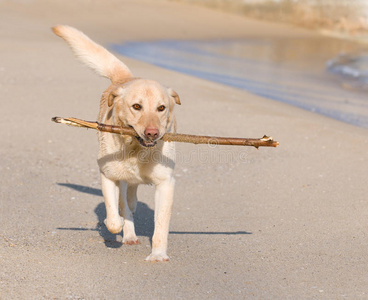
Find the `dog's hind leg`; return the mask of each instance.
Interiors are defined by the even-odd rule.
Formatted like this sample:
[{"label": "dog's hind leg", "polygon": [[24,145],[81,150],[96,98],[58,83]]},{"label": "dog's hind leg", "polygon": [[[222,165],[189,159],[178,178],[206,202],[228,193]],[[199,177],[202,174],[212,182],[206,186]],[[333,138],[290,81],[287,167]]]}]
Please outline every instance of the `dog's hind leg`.
[{"label": "dog's hind leg", "polygon": [[120,233],[122,229],[124,224],[124,220],[119,214],[119,187],[118,182],[108,179],[102,172],[101,175],[102,190],[104,198],[106,210],[106,214],[107,216],[104,222],[108,229],[111,233],[116,234]]},{"label": "dog's hind leg", "polygon": [[127,201],[129,208],[133,214],[135,213],[137,205],[137,200],[138,202],[137,195],[137,191],[138,185],[128,185],[127,192]]},{"label": "dog's hind leg", "polygon": [[140,244],[135,232],[134,221],[133,214],[135,210],[137,198],[136,195],[137,186],[130,186],[124,181],[120,181],[120,197],[119,201],[120,211],[120,215],[124,218],[123,235],[123,243],[126,244],[131,245]]}]

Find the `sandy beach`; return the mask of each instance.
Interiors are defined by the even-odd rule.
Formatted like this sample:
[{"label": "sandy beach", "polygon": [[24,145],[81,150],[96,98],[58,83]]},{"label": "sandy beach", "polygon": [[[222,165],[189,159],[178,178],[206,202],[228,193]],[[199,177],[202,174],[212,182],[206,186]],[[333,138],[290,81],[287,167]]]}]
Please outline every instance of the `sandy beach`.
[{"label": "sandy beach", "polygon": [[57,116],[96,120],[100,96],[109,83],[79,63],[65,43],[49,30],[55,24],[67,24],[82,30],[94,40],[106,46],[125,41],[146,41],[160,39],[198,39],[268,37],[314,37],[317,33],[285,25],[248,19],[240,16],[172,1],[89,1],[0,1],[0,84],[1,98],[0,141],[0,299],[346,299],[368,299],[368,193],[367,178],[368,156],[368,130],[226,86],[164,69],[133,59],[119,56],[137,76],[154,79],[174,89],[180,95],[182,104],[176,108],[178,131],[183,133],[247,137],[260,137],[264,134],[272,135],[281,145],[277,148],[214,147],[177,144],[176,189],[169,239],[168,253],[171,259],[167,264],[148,263],[143,260],[150,252],[153,229],[153,186],[140,186],[136,228],[141,244],[136,246],[122,245],[122,236],[110,234],[103,224],[105,213],[96,158],[98,148],[96,134],[93,130],[78,129],[52,123],[50,118]]}]

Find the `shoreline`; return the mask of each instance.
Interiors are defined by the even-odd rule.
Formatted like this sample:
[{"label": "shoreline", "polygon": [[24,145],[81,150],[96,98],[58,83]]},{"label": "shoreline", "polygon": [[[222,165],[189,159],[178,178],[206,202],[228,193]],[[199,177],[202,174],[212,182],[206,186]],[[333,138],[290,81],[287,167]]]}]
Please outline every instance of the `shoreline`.
[{"label": "shoreline", "polygon": [[[349,78],[338,71],[343,72],[346,68],[351,74],[354,70],[347,59],[344,66],[341,50],[358,54],[348,58],[355,63],[354,58],[359,59],[358,52],[364,50],[356,44],[322,37],[317,38],[268,38],[199,40],[162,40],[147,42],[127,42],[120,44],[114,44],[109,47],[121,55],[149,63],[167,69],[244,90],[249,93],[294,106],[363,128],[368,128],[368,106],[364,92],[367,88],[365,81],[365,70],[356,69],[354,75]],[[357,77],[356,72],[363,75]]]}]

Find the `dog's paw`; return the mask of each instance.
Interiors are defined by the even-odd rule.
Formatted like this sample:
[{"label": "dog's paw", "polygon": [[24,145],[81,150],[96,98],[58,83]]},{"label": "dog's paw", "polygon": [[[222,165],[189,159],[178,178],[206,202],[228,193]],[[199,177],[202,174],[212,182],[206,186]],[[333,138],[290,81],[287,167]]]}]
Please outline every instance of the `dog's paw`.
[{"label": "dog's paw", "polygon": [[128,245],[136,245],[140,244],[140,243],[139,239],[135,236],[133,237],[123,237],[123,244]]},{"label": "dog's paw", "polygon": [[117,234],[121,232],[123,228],[124,223],[124,219],[121,217],[113,219],[105,219],[104,222],[109,231],[114,234]]},{"label": "dog's paw", "polygon": [[152,253],[147,257],[146,257],[145,261],[156,262],[165,262],[169,261],[169,258],[166,253]]}]

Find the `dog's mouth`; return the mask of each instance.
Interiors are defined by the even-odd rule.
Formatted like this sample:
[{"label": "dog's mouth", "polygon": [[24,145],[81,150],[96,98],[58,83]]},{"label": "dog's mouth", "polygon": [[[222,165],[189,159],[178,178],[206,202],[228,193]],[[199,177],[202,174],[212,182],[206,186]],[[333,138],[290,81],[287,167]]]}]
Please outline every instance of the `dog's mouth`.
[{"label": "dog's mouth", "polygon": [[[157,140],[152,141],[148,141],[144,139],[139,136],[137,136],[135,137],[141,146],[149,148],[149,147],[153,147],[157,144]],[[130,125],[127,126],[134,129],[134,127]]]},{"label": "dog's mouth", "polygon": [[141,146],[146,147],[154,147],[157,143],[157,141],[146,141],[140,137],[138,135],[136,138],[140,144]]}]

